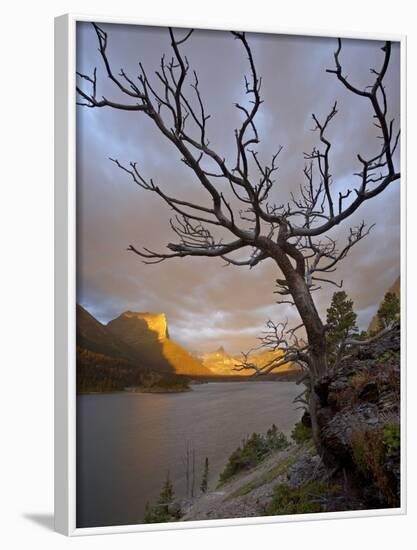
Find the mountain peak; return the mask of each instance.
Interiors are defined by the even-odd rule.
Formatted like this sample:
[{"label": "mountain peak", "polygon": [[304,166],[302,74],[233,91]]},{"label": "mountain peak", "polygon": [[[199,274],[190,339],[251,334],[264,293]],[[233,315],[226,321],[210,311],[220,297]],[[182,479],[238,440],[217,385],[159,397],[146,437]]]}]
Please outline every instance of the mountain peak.
[{"label": "mountain peak", "polygon": [[175,342],[169,338],[167,319],[165,313],[137,312],[128,310],[107,324],[108,330],[134,349],[144,365],[159,370],[170,371],[177,374],[190,375],[202,375],[206,376],[211,374],[210,370],[206,368],[189,353]]},{"label": "mountain peak", "polygon": [[129,323],[135,323],[140,332],[146,332],[150,331],[156,336],[157,340],[162,341],[169,338],[167,318],[165,313],[139,312],[128,310],[121,314],[118,319],[125,320]]}]

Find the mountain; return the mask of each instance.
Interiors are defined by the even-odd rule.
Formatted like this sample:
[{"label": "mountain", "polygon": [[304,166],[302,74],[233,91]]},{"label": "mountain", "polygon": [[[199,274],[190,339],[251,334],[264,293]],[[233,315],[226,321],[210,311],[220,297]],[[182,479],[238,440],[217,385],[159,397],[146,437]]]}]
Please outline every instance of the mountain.
[{"label": "mountain", "polygon": [[[155,313],[126,311],[106,325],[102,324],[81,306],[77,304],[77,345],[80,349],[104,356],[108,359],[100,358],[100,364],[112,365],[115,369],[115,361],[111,362],[109,358],[119,361],[130,363],[129,366],[166,374],[209,377],[214,375],[219,376],[247,376],[254,373],[247,370],[237,371],[233,369],[241,363],[242,357],[229,355],[221,345],[216,351],[207,354],[193,355],[183,348],[169,337],[168,324],[165,313]],[[276,352],[266,351],[251,355],[250,360],[258,366],[262,366],[277,356]],[[297,370],[294,365],[288,364],[275,371],[282,373]],[[90,365],[92,356],[88,356]]]},{"label": "mountain", "polygon": [[[224,349],[222,345],[215,351],[210,353],[204,354],[200,356],[203,365],[211,370],[213,374],[227,376],[236,375],[247,376],[255,372],[252,370],[235,370],[242,361],[242,356],[234,355],[236,356],[229,355]],[[267,351],[264,351],[252,354],[249,358],[249,362],[254,363],[257,367],[261,367],[279,356],[280,352]],[[289,363],[273,371],[274,373],[281,372],[279,373],[298,370],[298,367],[293,364]]]},{"label": "mountain", "polygon": [[[401,286],[400,281],[400,277],[398,277],[391,287],[386,292],[393,293],[399,298],[400,298],[400,290]],[[370,333],[378,329],[378,319],[377,314],[375,314],[370,323],[368,327],[367,332]],[[380,304],[381,305],[384,298],[384,296],[382,296],[378,309],[379,309]]]},{"label": "mountain", "polygon": [[224,348],[222,346],[214,352],[200,355],[201,360],[203,365],[209,369],[213,374],[220,375],[237,375],[242,374],[247,375],[249,371],[243,372],[233,370],[237,363],[235,358],[225,352]]},{"label": "mountain", "polygon": [[77,346],[83,349],[96,353],[130,362],[135,364],[139,362],[136,352],[114,334],[104,325],[96,319],[85,309],[81,305],[77,304],[76,309],[76,330]]},{"label": "mountain", "polygon": [[197,359],[175,342],[169,338],[167,319],[164,313],[155,313],[126,311],[106,325],[107,330],[116,338],[128,346],[146,367],[157,371],[174,373],[179,375],[202,376],[208,376],[212,375],[211,371],[200,363]]}]

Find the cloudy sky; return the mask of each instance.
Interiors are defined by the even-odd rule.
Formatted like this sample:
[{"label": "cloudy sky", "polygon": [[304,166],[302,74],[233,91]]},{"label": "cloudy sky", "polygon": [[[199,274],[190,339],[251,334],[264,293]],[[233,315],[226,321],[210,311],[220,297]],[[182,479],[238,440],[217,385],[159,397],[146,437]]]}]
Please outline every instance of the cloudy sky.
[{"label": "cloudy sky", "polygon": [[[78,301],[104,323],[126,310],[167,313],[171,337],[193,351],[210,351],[221,345],[233,353],[252,347],[268,319],[298,321],[293,307],[274,303],[274,281],[280,275],[272,261],[265,261],[255,268],[225,266],[221,259],[189,258],[172,260],[151,266],[143,264],[138,256],[125,250],[129,244],[164,251],[167,243],[176,241],[169,226],[170,210],[157,197],[139,188],[108,159],[116,158],[123,163],[136,160],[142,174],[173,195],[186,199],[195,199],[209,206],[208,198],[174,148],[142,113],[77,107]],[[377,150],[378,143],[368,101],[346,91],[334,76],[324,71],[332,66],[336,39],[257,34],[247,34],[262,84],[263,103],[256,120],[261,140],[259,155],[265,161],[282,145],[274,197],[281,204],[303,183],[304,153],[317,143],[317,134],[312,131],[312,113],[323,119],[337,99],[339,112],[328,132],[333,144],[331,159],[335,191],[351,188],[359,180],[352,175],[359,169],[356,153],[368,156]],[[358,244],[339,266],[334,280],[344,280],[344,288],[354,301],[361,328],[366,327],[384,293],[400,273],[400,184],[396,182],[379,196],[364,204],[355,215],[331,233],[342,243],[349,226],[365,221],[376,224],[370,235]],[[234,130],[240,124],[241,114],[233,105],[245,100],[243,77],[247,70],[247,60],[240,43],[227,32],[196,31],[182,49],[197,72],[206,109],[211,115],[208,125],[209,143],[227,159],[235,159]],[[163,28],[117,25],[102,25],[108,33],[108,55],[117,72],[121,67],[131,76],[137,75],[138,61],[142,62],[149,76],[158,68],[162,54],[171,52],[168,31]],[[381,42],[345,39],[342,52],[344,71],[360,88],[371,82],[370,67],[378,68],[382,62]],[[105,77],[97,49],[96,35],[90,24],[78,23],[78,71],[90,74],[97,65],[98,95],[120,100],[120,95]],[[395,44],[386,81],[390,115],[399,121],[400,101],[400,77],[399,46]],[[335,287],[329,285],[314,294],[318,310],[324,315]]]}]

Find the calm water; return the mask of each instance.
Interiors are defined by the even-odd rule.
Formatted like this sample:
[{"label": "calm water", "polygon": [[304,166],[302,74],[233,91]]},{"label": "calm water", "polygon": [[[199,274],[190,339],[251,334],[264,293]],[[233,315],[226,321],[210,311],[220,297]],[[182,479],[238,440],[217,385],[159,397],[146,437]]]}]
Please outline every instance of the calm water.
[{"label": "calm water", "polygon": [[126,393],[77,396],[77,526],[82,527],[141,523],[146,502],[157,498],[168,471],[177,497],[186,497],[186,473],[185,461],[187,445],[195,450],[195,489],[198,494],[205,456],[209,458],[210,479],[208,488],[214,488],[228,457],[246,435],[256,432],[265,432],[274,422],[283,432],[289,432],[300,416],[300,411],[296,411],[292,401],[301,389],[292,382],[234,382],[228,383],[212,383],[194,386],[192,392],[172,394],[140,394]]}]

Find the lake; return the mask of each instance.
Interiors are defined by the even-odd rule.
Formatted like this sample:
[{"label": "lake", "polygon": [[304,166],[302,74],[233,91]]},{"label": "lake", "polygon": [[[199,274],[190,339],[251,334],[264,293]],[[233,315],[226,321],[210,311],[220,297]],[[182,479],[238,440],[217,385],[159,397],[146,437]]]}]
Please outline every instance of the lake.
[{"label": "lake", "polygon": [[[187,447],[195,452],[195,495],[199,492],[205,457],[209,458],[209,490],[214,488],[230,454],[240,445],[242,439],[254,432],[265,432],[274,423],[284,432],[289,433],[302,414],[291,402],[302,389],[293,382],[263,382],[248,382],[209,383],[193,386],[193,391],[185,393],[159,394],[122,393],[81,395],[77,397],[77,527],[90,527],[142,523],[145,504],[157,498],[168,473],[173,483],[176,498],[185,498],[187,493],[186,472]],[[190,466],[189,493],[191,488],[192,470]]]}]

